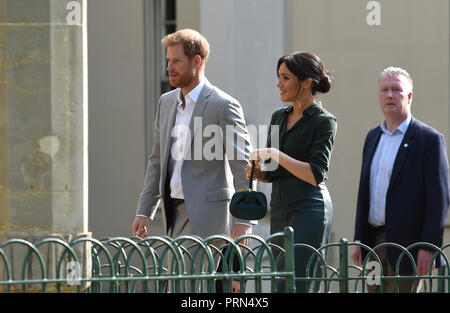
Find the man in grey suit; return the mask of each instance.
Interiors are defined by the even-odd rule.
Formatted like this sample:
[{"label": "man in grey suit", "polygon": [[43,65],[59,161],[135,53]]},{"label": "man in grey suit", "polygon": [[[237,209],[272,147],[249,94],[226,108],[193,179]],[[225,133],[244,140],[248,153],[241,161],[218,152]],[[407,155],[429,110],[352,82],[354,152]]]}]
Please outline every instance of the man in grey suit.
[{"label": "man in grey suit", "polygon": [[178,88],[162,95],[158,105],[154,128],[154,144],[153,151],[149,159],[142,193],[140,195],[136,216],[132,227],[133,235],[147,237],[146,224],[153,219],[162,199],[164,227],[170,237],[175,238],[182,235],[197,235],[204,238],[214,234],[230,235],[234,238],[251,233],[252,221],[236,220],[229,215],[229,202],[235,190],[248,186],[244,173],[251,147],[242,109],[238,101],[211,84],[204,76],[205,65],[209,54],[209,44],[203,36],[194,30],[184,29],[164,37],[162,43],[167,49],[167,68],[171,86]]}]

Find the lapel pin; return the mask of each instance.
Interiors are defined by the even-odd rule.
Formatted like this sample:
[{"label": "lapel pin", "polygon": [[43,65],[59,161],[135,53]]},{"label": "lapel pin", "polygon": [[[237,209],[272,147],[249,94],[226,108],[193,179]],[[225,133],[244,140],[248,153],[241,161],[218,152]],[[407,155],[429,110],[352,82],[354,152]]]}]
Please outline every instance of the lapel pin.
[{"label": "lapel pin", "polygon": [[408,148],[408,143],[406,143],[402,146],[406,148],[407,146]]}]

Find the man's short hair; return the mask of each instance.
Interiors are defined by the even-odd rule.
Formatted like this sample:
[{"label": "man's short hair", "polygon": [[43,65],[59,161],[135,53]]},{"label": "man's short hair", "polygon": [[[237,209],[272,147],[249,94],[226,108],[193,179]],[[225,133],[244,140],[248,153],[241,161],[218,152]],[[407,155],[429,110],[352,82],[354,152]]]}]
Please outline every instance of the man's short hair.
[{"label": "man's short hair", "polygon": [[205,64],[208,58],[210,51],[209,44],[205,37],[198,32],[194,30],[190,29],[183,29],[175,32],[166,36],[162,39],[162,44],[166,47],[181,44],[183,45],[185,55],[191,59],[196,55],[198,55],[201,57],[203,66]]},{"label": "man's short hair", "polygon": [[399,67],[389,66],[383,70],[378,81],[380,82],[384,77],[389,76],[403,76],[407,79],[410,84],[411,90],[410,90],[412,93],[413,89],[413,81],[409,73],[405,70]]}]

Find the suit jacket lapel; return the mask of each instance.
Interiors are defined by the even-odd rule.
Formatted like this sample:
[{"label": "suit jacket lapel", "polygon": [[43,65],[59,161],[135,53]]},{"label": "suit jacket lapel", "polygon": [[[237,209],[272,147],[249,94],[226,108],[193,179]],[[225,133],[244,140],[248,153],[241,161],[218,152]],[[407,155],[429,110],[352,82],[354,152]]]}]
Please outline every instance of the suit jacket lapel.
[{"label": "suit jacket lapel", "polygon": [[195,118],[202,117],[202,115],[205,109],[208,102],[208,99],[212,91],[212,86],[207,80],[198,98],[193,111],[189,126],[191,137],[191,143],[193,142],[195,134],[199,129],[202,123],[196,122],[195,123]]},{"label": "suit jacket lapel", "polygon": [[[177,107],[179,103],[179,95],[180,94],[176,93],[176,97],[173,102],[169,103],[168,104],[167,123],[167,127],[165,135],[164,143],[165,147],[164,151],[165,151],[163,158],[163,162],[167,162],[168,162],[168,160],[169,154],[171,150],[172,138],[171,136],[172,130],[174,126],[176,117]],[[163,166],[163,169],[167,167],[167,163],[166,164],[166,166]]]},{"label": "suit jacket lapel", "polygon": [[414,118],[412,118],[410,124],[400,145],[395,159],[393,168],[389,185],[388,192],[392,187],[404,163],[413,143],[414,143],[414,139],[416,131],[416,123]]},{"label": "suit jacket lapel", "polygon": [[366,173],[368,173],[367,177],[370,177],[370,173],[371,163],[377,147],[382,133],[382,132],[379,126],[375,131],[373,137],[368,143],[367,151],[368,157],[368,161],[366,164],[367,168],[365,170]]}]

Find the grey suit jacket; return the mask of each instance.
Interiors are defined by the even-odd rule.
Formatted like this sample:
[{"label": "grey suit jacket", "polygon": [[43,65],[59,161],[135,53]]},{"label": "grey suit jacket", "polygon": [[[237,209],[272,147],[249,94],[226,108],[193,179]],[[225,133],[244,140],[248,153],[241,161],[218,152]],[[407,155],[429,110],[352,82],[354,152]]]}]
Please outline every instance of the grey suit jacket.
[{"label": "grey suit jacket", "polygon": [[[234,191],[243,188],[248,188],[248,182],[245,178],[244,171],[251,148],[249,137],[242,109],[238,101],[206,81],[204,86],[195,105],[189,127],[190,131],[190,147],[185,155],[181,172],[183,190],[187,213],[195,234],[202,237],[218,234],[230,235],[230,230],[233,224],[238,221],[229,215],[229,203]],[[162,95],[158,105],[154,128],[154,147],[148,162],[143,189],[138,202],[137,215],[144,215],[153,219],[158,207],[162,204],[164,225],[166,232],[173,222],[173,214],[169,198],[169,184],[168,163],[171,158],[172,137],[171,133],[175,120],[180,88]],[[216,157],[212,159],[208,155],[211,150]],[[222,134],[218,134],[218,129],[222,129]]]}]

